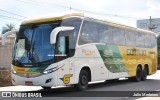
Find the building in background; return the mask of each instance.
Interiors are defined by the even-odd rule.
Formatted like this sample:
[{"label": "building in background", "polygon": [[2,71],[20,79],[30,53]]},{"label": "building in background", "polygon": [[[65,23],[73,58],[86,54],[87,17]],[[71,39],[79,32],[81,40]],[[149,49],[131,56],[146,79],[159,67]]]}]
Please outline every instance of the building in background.
[{"label": "building in background", "polygon": [[137,28],[144,29],[145,30],[149,30],[154,32],[157,33],[158,36],[160,33],[160,18],[155,18],[153,19],[147,19],[141,20],[137,20]]}]

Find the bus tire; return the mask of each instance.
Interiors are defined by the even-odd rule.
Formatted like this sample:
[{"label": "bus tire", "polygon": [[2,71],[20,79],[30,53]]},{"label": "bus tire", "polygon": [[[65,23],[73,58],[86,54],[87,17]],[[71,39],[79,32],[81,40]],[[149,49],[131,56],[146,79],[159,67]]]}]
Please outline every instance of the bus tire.
[{"label": "bus tire", "polygon": [[148,71],[147,67],[144,67],[144,68],[142,72],[142,81],[145,81],[147,78]]},{"label": "bus tire", "polygon": [[85,70],[81,70],[79,77],[79,81],[78,84],[75,85],[75,88],[81,91],[87,89],[88,85],[89,77],[88,76],[88,72]]},{"label": "bus tire", "polygon": [[45,90],[50,90],[52,88],[50,87],[40,86]]},{"label": "bus tire", "polygon": [[134,81],[138,82],[142,80],[142,71],[140,67],[138,66],[136,70],[136,76],[134,77]]}]

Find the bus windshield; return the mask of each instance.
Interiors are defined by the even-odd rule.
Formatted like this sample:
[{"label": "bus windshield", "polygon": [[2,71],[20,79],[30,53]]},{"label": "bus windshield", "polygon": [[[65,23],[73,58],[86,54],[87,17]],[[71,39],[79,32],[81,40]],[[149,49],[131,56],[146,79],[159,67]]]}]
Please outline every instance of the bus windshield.
[{"label": "bus windshield", "polygon": [[29,64],[33,64],[31,65],[43,63],[47,61],[53,60],[54,58],[55,45],[54,44],[50,44],[50,34],[52,30],[60,25],[60,23],[56,22],[52,23],[48,23],[32,25],[27,25],[21,26],[19,33],[17,34],[17,38],[15,44],[15,50],[14,60],[24,65]]},{"label": "bus windshield", "polygon": [[[82,20],[78,18],[69,18],[61,21],[49,22],[44,23],[40,23],[24,25],[21,26],[16,38],[15,44],[13,50],[13,57],[12,64],[16,66],[20,66],[25,67],[25,66],[30,67],[37,67],[49,65],[53,63],[54,61],[55,48],[56,48],[55,44],[50,44],[50,35],[52,30],[57,27],[62,26],[71,26],[75,27],[74,32],[74,33],[78,34],[80,24]],[[71,39],[73,40],[71,41],[76,40],[77,36],[76,34],[75,37]]]}]

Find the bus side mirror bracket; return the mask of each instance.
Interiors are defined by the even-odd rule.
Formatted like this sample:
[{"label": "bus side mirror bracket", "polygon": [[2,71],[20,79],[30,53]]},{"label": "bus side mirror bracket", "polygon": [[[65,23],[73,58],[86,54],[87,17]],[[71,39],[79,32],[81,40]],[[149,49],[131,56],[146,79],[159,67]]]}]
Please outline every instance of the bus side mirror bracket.
[{"label": "bus side mirror bracket", "polygon": [[56,28],[52,30],[50,37],[50,42],[51,44],[55,44],[56,42],[56,38],[59,32],[64,31],[74,30],[74,27],[68,27],[62,26],[60,27],[56,27]]},{"label": "bus side mirror bracket", "polygon": [[2,35],[2,45],[5,45],[6,37],[9,35],[18,33],[17,32],[17,30],[11,30],[13,31],[9,31],[3,34]]}]

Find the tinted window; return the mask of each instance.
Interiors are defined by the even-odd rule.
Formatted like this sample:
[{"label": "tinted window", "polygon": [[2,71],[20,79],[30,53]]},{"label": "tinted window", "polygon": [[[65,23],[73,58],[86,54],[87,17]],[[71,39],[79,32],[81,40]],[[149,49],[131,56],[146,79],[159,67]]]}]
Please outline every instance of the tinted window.
[{"label": "tinted window", "polygon": [[103,25],[98,25],[99,35],[99,42],[102,43],[106,43],[113,44],[113,40],[112,27],[107,25],[105,25],[101,24]]},{"label": "tinted window", "polygon": [[126,44],[126,45],[131,46],[135,46],[136,42],[135,39],[136,41],[136,37],[134,32],[133,31],[125,30]]},{"label": "tinted window", "polygon": [[140,32],[136,33],[136,46],[140,47],[144,47],[144,38],[145,34],[143,33],[138,33]]},{"label": "tinted window", "polygon": [[155,47],[157,44],[157,40],[155,35],[151,35],[151,47]]},{"label": "tinted window", "polygon": [[144,39],[144,40],[145,47],[149,48],[147,47],[151,47],[151,35],[149,34],[145,34]]},{"label": "tinted window", "polygon": [[20,62],[22,64],[29,64],[27,63],[35,64],[37,67],[37,64],[39,64],[43,62],[49,62],[54,59],[54,55],[53,55],[55,50],[55,46],[54,44],[50,44],[50,37],[51,31],[55,28],[59,26],[59,22],[57,20],[56,22],[48,23],[33,25],[29,25],[21,26],[19,33],[16,35],[18,36],[15,43],[14,58],[14,62],[15,60],[18,64]]},{"label": "tinted window", "polygon": [[95,22],[85,21],[84,21],[81,31],[79,39],[79,45],[85,44],[88,43],[98,43],[98,33],[97,24]]},{"label": "tinted window", "polygon": [[114,44],[121,45],[125,45],[125,34],[123,29],[117,28],[112,28],[113,30],[112,29],[113,34],[113,38]]},{"label": "tinted window", "polygon": [[66,32],[62,32],[60,33],[65,33],[68,37],[69,35],[69,47],[70,49],[74,49],[76,44],[77,39],[79,30],[82,20],[83,19],[77,18],[66,18],[68,19],[64,19],[61,24],[61,26],[69,26],[74,27],[74,30],[72,31],[66,31],[68,32],[64,31]]}]

